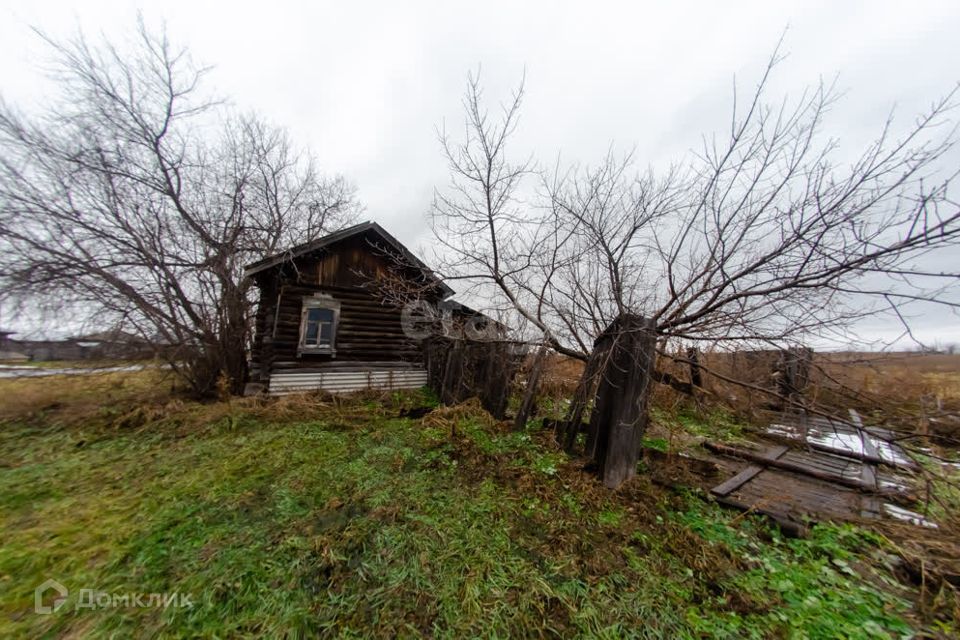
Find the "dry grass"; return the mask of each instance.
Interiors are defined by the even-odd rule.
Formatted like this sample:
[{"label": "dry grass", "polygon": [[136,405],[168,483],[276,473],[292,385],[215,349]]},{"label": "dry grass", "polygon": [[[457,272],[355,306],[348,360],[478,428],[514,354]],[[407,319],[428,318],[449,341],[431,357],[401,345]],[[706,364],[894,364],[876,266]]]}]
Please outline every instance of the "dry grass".
[{"label": "dry grass", "polygon": [[573,394],[582,374],[584,366],[583,362],[562,355],[551,354],[547,360],[541,380],[541,391],[544,396],[564,396],[568,397]]},{"label": "dry grass", "polygon": [[0,394],[3,398],[0,408],[0,420],[32,416],[36,418],[54,417],[72,422],[86,420],[101,414],[110,407],[128,407],[141,404],[152,404],[170,399],[176,392],[175,381],[169,372],[159,369],[147,369],[136,372],[108,372],[83,375],[62,375],[28,378],[0,379]]},{"label": "dry grass", "polygon": [[[823,410],[845,415],[848,408],[856,409],[876,423],[880,423],[912,433],[930,434],[953,438],[960,444],[960,355],[899,353],[847,353],[815,353],[803,400]],[[703,374],[705,393],[697,400],[711,406],[722,406],[747,421],[760,422],[767,418],[769,409],[779,404],[773,370],[778,356],[775,351],[768,352],[704,353],[701,358],[706,369]],[[655,391],[654,404],[666,409],[690,403],[689,398],[660,384]],[[684,382],[690,378],[688,365],[662,357],[657,366]],[[733,383],[728,380],[743,381],[746,386]]]},{"label": "dry grass", "polygon": [[922,398],[937,400],[944,406],[960,410],[960,355],[899,353],[885,354],[839,353],[818,355],[817,361],[824,373],[851,388],[859,391],[906,405],[917,405]]},{"label": "dry grass", "polygon": [[498,423],[481,405],[480,401],[475,397],[453,406],[441,406],[434,409],[425,415],[422,420],[424,427],[440,429],[455,434],[457,425],[469,420],[474,421],[483,426],[492,429],[497,427]]},{"label": "dry grass", "polygon": [[44,428],[79,428],[86,432],[107,431],[126,431],[160,427],[179,437],[197,430],[237,425],[241,421],[257,421],[272,424],[311,420],[321,416],[337,424],[354,426],[376,419],[392,417],[416,404],[431,403],[434,399],[421,395],[371,391],[352,394],[348,397],[319,393],[309,393],[275,397],[260,396],[203,402],[195,401],[170,372],[160,369],[146,369],[138,371],[109,372],[80,375],[60,375],[32,378],[0,379],[0,421],[13,421]]}]

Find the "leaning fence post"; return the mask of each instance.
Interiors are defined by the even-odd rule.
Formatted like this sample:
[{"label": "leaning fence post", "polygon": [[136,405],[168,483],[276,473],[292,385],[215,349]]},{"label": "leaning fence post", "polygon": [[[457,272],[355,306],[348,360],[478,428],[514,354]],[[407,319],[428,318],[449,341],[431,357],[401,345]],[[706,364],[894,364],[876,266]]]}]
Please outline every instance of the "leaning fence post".
[{"label": "leaning fence post", "polygon": [[697,388],[703,388],[700,364],[700,350],[696,347],[688,347],[686,352],[689,363],[691,384],[695,394]]},{"label": "leaning fence post", "polygon": [[535,403],[537,390],[547,354],[547,349],[545,345],[541,345],[538,350],[531,365],[531,368],[526,383],[526,388],[518,411],[514,421],[513,430],[518,431],[523,430],[528,420]]},{"label": "leaning fence post", "polygon": [[446,405],[450,405],[456,403],[456,398],[452,393],[453,381],[456,378],[458,386],[460,376],[457,370],[462,364],[459,357],[459,351],[457,341],[453,340],[450,344],[446,356],[446,360],[440,393],[441,402]]},{"label": "leaning fence post", "polygon": [[606,350],[594,347],[586,363],[572,401],[563,424],[563,445],[566,452],[572,453],[575,447],[577,437],[581,430],[584,411],[596,387],[597,375],[601,367],[601,363],[606,354]]},{"label": "leaning fence post", "polygon": [[610,353],[600,378],[591,420],[590,435],[592,454],[603,483],[609,488],[615,488],[636,475],[641,440],[647,425],[647,408],[653,380],[652,375],[655,363],[656,341],[655,325],[652,320],[638,316],[620,316],[597,340],[610,341]]}]

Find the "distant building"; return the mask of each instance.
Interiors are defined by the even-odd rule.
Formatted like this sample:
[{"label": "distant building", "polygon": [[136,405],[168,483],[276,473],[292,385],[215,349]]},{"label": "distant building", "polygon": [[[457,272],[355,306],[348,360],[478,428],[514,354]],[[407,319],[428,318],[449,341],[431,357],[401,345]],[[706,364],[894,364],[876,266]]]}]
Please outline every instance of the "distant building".
[{"label": "distant building", "polygon": [[26,362],[30,359],[28,355],[19,351],[10,336],[15,334],[15,332],[4,331],[0,331],[0,363],[17,363]]},{"label": "distant building", "polygon": [[0,332],[0,361],[11,362],[42,361],[113,360],[131,360],[152,358],[155,354],[155,348],[150,342],[133,334],[115,329],[58,340],[18,340],[11,338],[14,332]]}]

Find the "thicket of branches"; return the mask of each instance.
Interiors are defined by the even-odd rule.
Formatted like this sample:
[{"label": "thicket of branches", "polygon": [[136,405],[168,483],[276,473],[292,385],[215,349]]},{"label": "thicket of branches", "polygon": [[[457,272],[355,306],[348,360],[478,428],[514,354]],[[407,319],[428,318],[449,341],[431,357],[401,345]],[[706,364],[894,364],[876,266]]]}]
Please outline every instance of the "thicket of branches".
[{"label": "thicket of branches", "polygon": [[[693,385],[666,371],[669,360],[686,364],[690,347],[786,350],[815,341],[854,342],[856,323],[873,314],[888,312],[912,335],[905,308],[917,302],[958,309],[956,260],[949,260],[960,239],[960,207],[948,192],[957,170],[946,161],[957,140],[953,121],[955,88],[898,135],[890,118],[871,143],[853,154],[828,135],[825,124],[839,92],[824,82],[809,88],[796,99],[769,100],[770,82],[781,57],[775,51],[746,101],[735,94],[728,127],[668,168],[641,170],[634,154],[618,157],[611,152],[593,166],[575,164],[542,169],[534,157],[515,162],[508,151],[523,103],[523,84],[498,113],[486,110],[478,77],[469,76],[464,98],[465,126],[462,137],[440,136],[451,176],[449,186],[436,192],[431,219],[443,276],[468,282],[477,295],[512,313],[521,327],[558,353],[587,362],[571,407],[566,443],[572,446],[584,407],[598,387],[595,406],[620,415],[592,422],[586,453],[594,458],[610,487],[633,474],[640,438],[646,425],[651,379],[689,392]],[[735,385],[754,386],[734,373],[724,376],[701,361],[699,370]],[[621,403],[619,399],[639,376],[641,392]],[[824,411],[799,397],[792,400],[807,410]],[[616,380],[626,381],[621,393],[608,387]],[[661,356],[654,366],[650,348]]]},{"label": "thicket of branches", "polygon": [[686,343],[781,347],[821,338],[850,339],[849,326],[871,313],[892,312],[904,322],[903,305],[921,301],[957,309],[955,262],[941,261],[960,240],[960,209],[947,191],[956,171],[941,162],[956,143],[953,115],[955,90],[938,100],[901,135],[894,136],[892,119],[852,161],[840,161],[837,141],[825,132],[827,116],[839,93],[826,83],[809,88],[797,99],[771,102],[766,94],[780,57],[773,55],[748,99],[736,95],[728,127],[669,168],[640,170],[634,153],[620,158],[611,153],[594,166],[571,165],[542,170],[533,158],[514,163],[507,148],[518,123],[523,96],[522,86],[500,112],[487,112],[478,79],[470,76],[464,99],[466,123],[463,137],[441,136],[451,173],[450,185],[437,193],[432,210],[434,236],[442,249],[437,258],[445,277],[469,281],[480,295],[498,299],[560,353],[585,361],[596,338],[618,315],[633,314],[653,318],[659,340],[677,339]]},{"label": "thicket of branches", "polygon": [[0,102],[0,291],[7,302],[45,301],[73,321],[78,313],[96,317],[96,324],[120,324],[155,342],[197,393],[209,394],[225,378],[234,392],[241,389],[246,373],[246,347],[250,334],[251,291],[242,278],[242,265],[288,246],[311,240],[351,221],[359,210],[354,189],[343,177],[322,175],[311,155],[294,145],[285,131],[252,114],[236,113],[203,89],[207,69],[196,64],[185,49],[173,46],[164,32],[151,32],[141,21],[134,40],[122,47],[108,41],[91,44],[81,35],[63,43],[42,35],[54,53],[52,71],[59,93],[44,112],[25,115],[9,104]]}]

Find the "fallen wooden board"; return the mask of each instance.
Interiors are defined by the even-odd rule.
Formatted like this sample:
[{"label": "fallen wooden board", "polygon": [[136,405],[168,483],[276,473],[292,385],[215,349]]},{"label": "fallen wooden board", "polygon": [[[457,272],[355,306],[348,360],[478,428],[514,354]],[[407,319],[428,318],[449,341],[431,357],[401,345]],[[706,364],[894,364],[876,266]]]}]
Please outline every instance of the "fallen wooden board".
[{"label": "fallen wooden board", "polygon": [[[718,496],[714,498],[719,504],[739,510],[746,513],[753,513],[767,517],[774,521],[786,535],[799,538],[806,537],[808,532],[807,525],[791,518],[788,514],[744,503],[729,497],[722,496]],[[813,524],[812,520],[809,524]]]},{"label": "fallen wooden board", "polygon": [[[746,468],[738,474],[734,476],[717,486],[711,489],[711,493],[717,496],[726,496],[740,488],[743,485],[751,480],[765,468],[761,466],[754,465]],[[783,456],[790,448],[786,446],[771,447],[760,456],[772,460],[776,460]]]},{"label": "fallen wooden board", "polygon": [[799,422],[786,415],[779,423],[789,428],[799,428],[803,434],[799,437],[786,435],[780,436],[784,439],[803,442],[804,446],[809,449],[883,466],[904,470],[916,470],[916,464],[903,452],[904,460],[894,460],[884,457],[869,438],[863,439],[864,451],[857,451],[833,446],[812,441],[807,438],[807,433],[810,428],[810,419],[815,421],[814,427],[822,432],[844,433],[851,436],[867,434],[884,440],[884,436],[874,432],[874,428],[864,426],[860,415],[854,411],[850,410],[850,422],[843,422],[812,418],[806,414],[802,414],[799,418]]},{"label": "fallen wooden board", "polygon": [[702,444],[709,450],[715,453],[744,459],[762,466],[768,466],[811,477],[826,483],[844,486],[860,491],[884,495],[896,496],[903,495],[904,492],[888,490],[866,485],[861,479],[852,479],[833,474],[821,472],[804,465],[773,459],[766,458],[753,452],[717,443],[707,441]]},{"label": "fallen wooden board", "polygon": [[[865,456],[880,458],[880,454],[873,442],[870,434],[864,429],[862,421],[857,411],[851,408],[849,412],[852,422],[856,426],[860,436],[863,450]],[[861,506],[860,517],[867,519],[879,517],[883,510],[882,502],[876,496],[864,495],[861,499]],[[863,463],[861,467],[861,481],[867,486],[871,486],[876,490],[879,486],[874,465]]]},{"label": "fallen wooden board", "polygon": [[819,521],[829,520],[836,521],[845,521],[857,519],[861,511],[863,494],[854,489],[827,483],[811,477],[770,468],[764,473],[760,474],[728,497],[746,504],[763,507],[778,513],[788,514],[793,520],[804,522],[808,519]]}]

